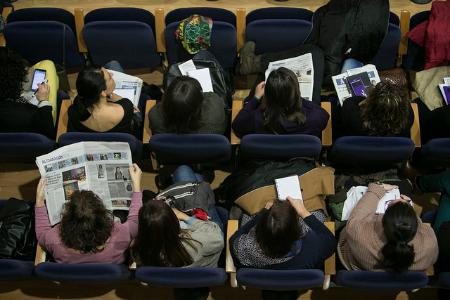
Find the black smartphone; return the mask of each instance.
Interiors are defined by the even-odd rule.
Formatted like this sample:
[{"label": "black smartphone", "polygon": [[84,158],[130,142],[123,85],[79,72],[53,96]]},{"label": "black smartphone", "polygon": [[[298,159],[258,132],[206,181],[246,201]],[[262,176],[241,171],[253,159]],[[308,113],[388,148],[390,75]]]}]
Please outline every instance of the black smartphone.
[{"label": "black smartphone", "polygon": [[44,82],[46,77],[46,70],[40,69],[35,69],[34,72],[33,77],[31,90],[35,92],[38,88],[38,84],[40,84]]}]

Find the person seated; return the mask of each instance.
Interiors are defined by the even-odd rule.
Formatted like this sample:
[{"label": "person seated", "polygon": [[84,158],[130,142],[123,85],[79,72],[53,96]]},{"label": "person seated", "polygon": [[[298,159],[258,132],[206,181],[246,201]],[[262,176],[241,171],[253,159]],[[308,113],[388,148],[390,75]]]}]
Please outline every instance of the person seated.
[{"label": "person seated", "polygon": [[398,273],[409,270],[414,271],[424,271],[436,262],[438,255],[438,247],[436,237],[431,227],[421,222],[410,203],[411,199],[402,194],[400,199],[391,202],[384,214],[375,214],[378,202],[388,191],[395,187],[391,185],[371,183],[365,193],[351,213],[347,223],[340,235],[338,246],[338,252],[341,262],[347,270],[365,270],[372,271],[381,270]]},{"label": "person seated", "polygon": [[395,85],[387,82],[381,82],[369,90],[367,98],[359,96],[352,97],[344,100],[342,107],[336,106],[334,122],[333,126],[334,130],[333,134],[337,137],[342,136],[389,136],[410,137],[410,130],[414,120],[414,114],[410,104],[402,90]]},{"label": "person seated", "polygon": [[260,133],[287,134],[308,134],[320,137],[322,130],[326,127],[329,117],[328,113],[317,104],[301,98],[297,78],[293,72],[286,68],[282,67],[271,72],[266,82],[261,82],[256,86],[254,96],[250,98],[247,98],[242,109],[237,115],[232,124],[232,128],[238,137],[242,137],[247,134]]},{"label": "person seated", "polygon": [[[52,62],[47,60],[39,63],[32,67],[29,67],[28,62],[15,52],[6,48],[0,48],[0,112],[0,132],[29,132],[38,133],[46,136],[51,139],[55,139],[54,112],[56,113],[56,97],[58,85],[55,66]],[[45,69],[48,82],[39,83],[36,92],[31,91],[31,82],[35,68]]]},{"label": "person seated", "polygon": [[222,232],[219,225],[209,220],[200,220],[195,217],[191,217],[166,203],[166,201],[154,199],[147,202],[141,209],[139,213],[139,220],[138,233],[132,245],[131,250],[132,257],[138,266],[184,267],[216,267],[221,253],[224,246],[224,240]]},{"label": "person seated", "polygon": [[200,83],[196,79],[185,76],[179,76],[174,79],[169,86],[161,102],[158,102],[149,112],[150,127],[153,134],[164,133],[207,133],[224,134],[227,126],[227,121],[225,113],[224,101],[214,92],[203,93]]},{"label": "person seated", "polygon": [[[285,201],[270,202],[259,213],[245,224],[240,226],[238,230],[230,239],[230,248],[234,263],[237,268],[244,267],[262,268],[283,270],[294,269],[304,269],[321,268],[325,259],[334,253],[336,246],[336,241],[333,234],[328,230],[326,226],[305,208],[302,200],[294,199],[290,197]],[[301,226],[299,222],[299,216],[307,226]]]},{"label": "person seated", "polygon": [[125,253],[137,232],[138,224],[138,212],[142,205],[141,176],[142,172],[137,165],[133,164],[129,169],[132,182],[133,190],[131,205],[129,209],[127,221],[122,224],[116,224],[113,219],[112,214],[108,211],[99,197],[91,191],[74,191],[71,196],[71,200],[66,203],[62,213],[61,223],[53,227],[50,226],[44,196],[45,181],[41,179],[37,188],[35,215],[35,227],[37,240],[40,245],[53,256],[56,262],[63,263],[113,263],[120,264],[125,262]]},{"label": "person seated", "polygon": [[134,119],[134,112],[137,111],[130,100],[122,97],[114,93],[115,85],[112,74],[102,67],[96,66],[90,66],[83,69],[78,75],[76,82],[76,86],[78,94],[75,99],[73,104],[69,107],[68,114],[69,118],[68,123],[68,131],[87,132],[119,132],[133,134],[138,134],[138,126]]}]

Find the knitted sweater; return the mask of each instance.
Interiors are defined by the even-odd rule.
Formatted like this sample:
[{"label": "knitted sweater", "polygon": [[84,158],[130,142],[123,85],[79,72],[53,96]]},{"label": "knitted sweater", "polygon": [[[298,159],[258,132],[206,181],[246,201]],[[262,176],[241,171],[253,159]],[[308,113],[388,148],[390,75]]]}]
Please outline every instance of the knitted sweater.
[{"label": "knitted sweater", "polygon": [[[381,251],[386,242],[382,222],[383,214],[375,214],[379,200],[383,197],[386,192],[382,186],[377,184],[369,184],[368,190],[355,207],[352,212],[346,226],[341,233],[338,245],[338,254],[345,268],[349,270],[376,270],[383,257]],[[419,224],[416,235],[410,244],[414,247],[415,256],[414,261],[408,270],[419,271],[423,271],[436,262],[438,255],[438,249],[437,240],[432,228],[418,220]]]}]

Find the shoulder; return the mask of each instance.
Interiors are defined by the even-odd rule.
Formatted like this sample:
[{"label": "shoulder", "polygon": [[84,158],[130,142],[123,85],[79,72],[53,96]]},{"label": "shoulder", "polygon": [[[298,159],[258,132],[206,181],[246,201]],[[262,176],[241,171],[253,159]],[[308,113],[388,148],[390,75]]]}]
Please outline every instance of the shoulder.
[{"label": "shoulder", "polygon": [[133,104],[130,99],[125,98],[123,98],[115,102],[112,102],[118,104],[123,107],[124,111],[126,112],[130,111],[133,112],[134,108]]}]

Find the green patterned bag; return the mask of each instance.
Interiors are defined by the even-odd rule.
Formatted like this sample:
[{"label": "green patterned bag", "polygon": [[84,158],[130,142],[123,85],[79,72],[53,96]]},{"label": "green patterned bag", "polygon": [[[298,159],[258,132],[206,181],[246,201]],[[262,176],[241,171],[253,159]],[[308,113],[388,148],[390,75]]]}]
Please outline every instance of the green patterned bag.
[{"label": "green patterned bag", "polygon": [[196,54],[201,50],[207,50],[210,46],[211,35],[212,25],[212,20],[211,18],[198,15],[193,15],[181,21],[175,33],[176,37],[182,44],[184,48],[188,53],[192,54]]}]

